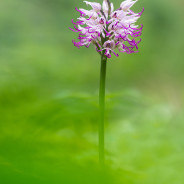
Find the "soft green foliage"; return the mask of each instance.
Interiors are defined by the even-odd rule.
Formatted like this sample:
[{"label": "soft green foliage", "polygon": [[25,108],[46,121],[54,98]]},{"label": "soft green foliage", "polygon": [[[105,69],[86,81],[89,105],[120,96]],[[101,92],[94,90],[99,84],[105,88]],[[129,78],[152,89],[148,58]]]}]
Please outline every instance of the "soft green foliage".
[{"label": "soft green foliage", "polygon": [[[122,54],[119,58],[113,58],[108,62],[107,81],[105,146],[106,144],[106,170],[102,173],[98,167],[98,93],[100,58],[93,47],[77,49],[72,45],[71,40],[77,36],[67,28],[72,26],[71,19],[77,17],[78,13],[74,11],[75,6],[84,7],[83,1],[65,0],[1,0],[0,5],[0,183],[9,184],[83,184],[182,184],[184,180],[184,139],[183,132],[184,128],[183,101],[184,58],[183,45],[184,41],[182,20],[184,15],[183,10],[183,2],[179,0],[173,1],[160,0],[152,1],[140,0],[133,9],[140,12],[142,7],[146,9],[139,23],[144,23],[144,29],[140,46],[140,53],[131,55]],[[120,4],[121,0],[114,0],[114,4]]]}]

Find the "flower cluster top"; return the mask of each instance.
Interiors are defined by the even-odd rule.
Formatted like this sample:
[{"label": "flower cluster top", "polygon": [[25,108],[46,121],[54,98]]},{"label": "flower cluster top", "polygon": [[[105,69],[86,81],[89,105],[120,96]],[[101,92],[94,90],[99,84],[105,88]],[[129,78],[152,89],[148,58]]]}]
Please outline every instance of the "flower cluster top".
[{"label": "flower cluster top", "polygon": [[113,53],[117,56],[119,55],[115,53],[115,49],[119,50],[119,52],[125,52],[129,54],[133,53],[138,52],[138,43],[140,43],[141,39],[138,41],[135,40],[135,37],[141,36],[142,32],[143,25],[139,28],[135,24],[138,19],[143,13],[144,9],[139,13],[134,13],[130,8],[134,5],[137,0],[133,1],[134,0],[126,0],[122,2],[119,9],[115,10],[113,4],[108,0],[103,0],[103,5],[99,4],[100,3],[84,1],[86,4],[91,6],[92,8],[91,10],[79,9],[75,9],[81,14],[76,23],[72,19],[72,23],[74,24],[74,29],[69,28],[75,32],[79,32],[78,40],[80,41],[76,42],[75,40],[72,41],[76,47],[80,48],[81,46],[85,46],[88,48],[91,44],[95,45],[97,51],[101,54],[105,54],[109,58],[111,57],[111,53]]}]

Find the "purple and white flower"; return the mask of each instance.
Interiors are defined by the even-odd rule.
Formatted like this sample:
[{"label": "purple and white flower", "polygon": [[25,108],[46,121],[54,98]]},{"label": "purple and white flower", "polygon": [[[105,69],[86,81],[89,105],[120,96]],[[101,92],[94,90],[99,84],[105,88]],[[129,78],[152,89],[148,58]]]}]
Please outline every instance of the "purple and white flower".
[{"label": "purple and white flower", "polygon": [[112,53],[118,56],[115,51],[116,49],[120,52],[125,52],[129,54],[138,52],[138,44],[140,43],[141,39],[137,41],[135,38],[141,36],[142,32],[143,25],[139,28],[135,25],[136,21],[140,18],[144,10],[144,9],[139,13],[135,13],[130,9],[137,1],[130,0],[126,0],[121,3],[120,8],[114,11],[114,5],[108,0],[104,0],[102,5],[102,7],[100,3],[84,1],[86,4],[91,6],[92,10],[79,9],[75,8],[80,14],[80,16],[76,22],[72,21],[74,25],[74,29],[69,28],[75,32],[79,32],[78,39],[79,41],[72,40],[73,44],[77,47],[85,46],[88,48],[92,43],[96,48],[97,52],[105,54],[109,59]]}]

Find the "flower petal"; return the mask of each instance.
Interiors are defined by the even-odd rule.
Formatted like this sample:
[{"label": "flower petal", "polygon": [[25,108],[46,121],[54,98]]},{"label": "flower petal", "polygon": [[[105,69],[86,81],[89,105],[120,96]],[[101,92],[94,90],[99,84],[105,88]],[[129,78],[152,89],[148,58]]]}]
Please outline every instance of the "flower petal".
[{"label": "flower petal", "polygon": [[103,11],[105,14],[105,15],[107,19],[108,15],[109,8],[107,0],[104,0],[103,3]]},{"label": "flower petal", "polygon": [[115,11],[114,10],[114,6],[112,2],[111,4],[111,12]]},{"label": "flower petal", "polygon": [[93,9],[94,11],[99,12],[101,9],[101,4],[94,2],[83,1],[88,5],[90,5]]},{"label": "flower petal", "polygon": [[128,10],[138,1],[136,0],[137,1],[128,0],[124,0],[126,1],[122,2],[120,6],[121,10],[127,11]]}]

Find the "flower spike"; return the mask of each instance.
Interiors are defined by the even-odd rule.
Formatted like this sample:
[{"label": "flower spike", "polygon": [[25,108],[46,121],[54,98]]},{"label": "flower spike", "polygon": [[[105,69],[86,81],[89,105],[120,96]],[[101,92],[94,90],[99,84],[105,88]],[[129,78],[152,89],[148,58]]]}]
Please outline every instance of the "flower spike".
[{"label": "flower spike", "polygon": [[78,40],[80,41],[76,42],[75,40],[72,41],[74,45],[78,48],[82,46],[89,47],[92,43],[96,48],[97,52],[101,55],[103,50],[105,54],[109,59],[112,53],[117,56],[119,56],[115,51],[116,48],[120,52],[125,52],[129,54],[138,52],[138,45],[141,40],[137,41],[136,42],[135,38],[141,36],[142,32],[143,25],[139,28],[135,23],[141,16],[144,10],[144,9],[139,13],[134,13],[130,8],[139,0],[125,0],[120,4],[120,8],[114,11],[114,5],[108,0],[103,0],[103,4],[98,3],[94,2],[84,1],[86,4],[91,6],[92,8],[91,10],[79,9],[75,9],[81,14],[77,21],[71,20],[74,25],[74,29],[69,29],[79,33]]}]

